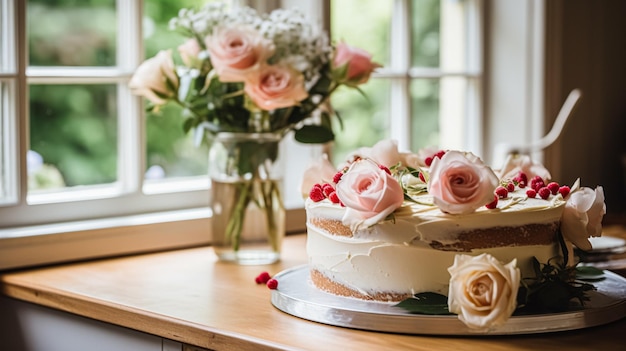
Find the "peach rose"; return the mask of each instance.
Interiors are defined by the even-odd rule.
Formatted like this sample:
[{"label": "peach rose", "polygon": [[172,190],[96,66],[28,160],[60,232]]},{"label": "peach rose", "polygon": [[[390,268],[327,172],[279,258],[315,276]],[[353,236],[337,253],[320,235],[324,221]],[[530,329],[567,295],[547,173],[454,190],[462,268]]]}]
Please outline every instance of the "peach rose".
[{"label": "peach rose", "polygon": [[156,56],[145,61],[137,68],[129,83],[129,87],[133,94],[139,95],[146,98],[155,105],[162,105],[166,103],[168,98],[174,96],[178,87],[179,81],[175,71],[171,49],[158,52]]},{"label": "peach rose", "polygon": [[444,212],[455,214],[468,214],[480,207],[493,201],[494,193],[499,181],[495,173],[476,156],[470,153],[464,153],[457,151],[448,151],[440,158],[435,158],[431,164],[427,191],[433,196],[433,202]]},{"label": "peach rose", "polygon": [[371,73],[377,68],[382,66],[372,61],[372,57],[370,53],[362,49],[350,46],[343,42],[340,42],[337,46],[333,63],[333,69],[337,71],[346,69],[340,74],[339,81],[340,81],[349,85],[356,85],[365,83],[369,80]]},{"label": "peach rose", "polygon": [[528,155],[514,154],[509,154],[502,168],[499,173],[499,179],[512,179],[517,176],[520,171],[526,174],[526,175],[529,180],[536,176],[539,176],[546,182],[551,179],[551,174],[542,164],[533,161]]},{"label": "peach rose", "polygon": [[368,159],[363,159],[353,164],[337,184],[336,189],[337,196],[346,208],[342,222],[353,230],[369,227],[383,220],[403,204],[404,198],[404,193],[399,183],[376,163]]},{"label": "peach rose", "polygon": [[329,161],[328,157],[325,153],[323,156],[313,161],[304,172],[300,188],[303,197],[308,196],[309,192],[314,185],[318,183],[333,183],[333,178],[337,171],[333,164]]},{"label": "peach rose", "polygon": [[215,28],[212,34],[206,37],[205,43],[210,55],[211,62],[221,82],[242,82],[253,72],[259,69],[260,65],[265,63],[266,60],[273,55],[275,48],[273,42],[263,37],[260,33],[249,27],[240,25],[232,27],[219,27]]},{"label": "peach rose", "polygon": [[303,75],[288,66],[277,65],[267,66],[264,65],[259,69],[258,74],[254,74],[247,78],[245,82],[244,90],[255,104],[260,108],[264,110],[272,110],[296,105],[307,97],[308,93],[305,89]]},{"label": "peach rose", "polygon": [[419,167],[417,156],[411,153],[405,153],[399,152],[397,142],[398,141],[385,139],[378,142],[373,147],[363,147],[350,154],[347,160],[351,160],[358,156],[362,158],[369,158],[380,164],[390,167],[400,164],[415,168]]},{"label": "peach rose", "polygon": [[520,281],[520,273],[516,259],[505,265],[490,255],[484,253],[478,256],[456,255],[452,266],[447,269],[451,275],[448,296],[448,308],[450,312],[458,314],[458,318],[470,328],[479,329],[488,329],[504,324],[514,312],[517,306],[517,297]]},{"label": "peach rose", "polygon": [[602,232],[602,227],[601,223],[606,210],[604,193],[602,187],[598,186],[595,190],[585,187],[581,187],[580,189],[569,194],[561,219],[561,231],[565,239],[576,245],[579,249],[586,250],[592,249],[591,244],[587,238],[601,236]]},{"label": "peach rose", "polygon": [[202,50],[198,42],[195,38],[191,38],[186,41],[182,45],[178,46],[178,51],[185,66],[190,67],[194,67],[198,66],[199,61],[198,56]]}]

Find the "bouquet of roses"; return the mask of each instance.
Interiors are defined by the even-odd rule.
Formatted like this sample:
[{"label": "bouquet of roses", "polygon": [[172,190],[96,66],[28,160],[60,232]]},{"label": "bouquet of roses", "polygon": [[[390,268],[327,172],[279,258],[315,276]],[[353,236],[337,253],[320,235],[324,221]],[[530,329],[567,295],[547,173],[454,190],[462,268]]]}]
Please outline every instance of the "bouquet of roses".
[{"label": "bouquet of roses", "polygon": [[[278,9],[266,16],[246,7],[236,7],[231,9],[220,3],[211,3],[198,10],[183,9],[170,22],[170,28],[182,32],[189,39],[177,48],[182,64],[174,64],[172,50],[164,50],[140,65],[128,85],[134,93],[150,100],[149,109],[154,110],[171,101],[184,107],[184,130],[208,131],[209,135],[224,132],[263,133],[267,132],[284,134],[291,130],[295,130],[295,140],[306,143],[324,143],[334,139],[330,117],[335,114],[329,103],[330,96],[341,85],[358,89],[358,85],[367,82],[371,74],[379,65],[373,62],[370,54],[360,49],[351,47],[342,42],[333,47],[324,33],[306,20],[297,10]],[[311,119],[315,111],[320,118]]]}]

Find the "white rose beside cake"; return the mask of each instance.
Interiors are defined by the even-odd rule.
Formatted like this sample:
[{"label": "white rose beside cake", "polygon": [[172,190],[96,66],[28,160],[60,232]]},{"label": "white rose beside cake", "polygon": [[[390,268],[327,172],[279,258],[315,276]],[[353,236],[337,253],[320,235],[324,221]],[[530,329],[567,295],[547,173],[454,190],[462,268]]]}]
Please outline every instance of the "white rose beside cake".
[{"label": "white rose beside cake", "polygon": [[[401,301],[423,293],[434,293],[447,296],[448,311],[459,315],[460,319],[472,328],[491,328],[505,323],[515,310],[527,303],[537,309],[545,307],[540,297],[535,297],[532,282],[545,284],[544,272],[565,272],[574,268],[572,244],[583,250],[591,248],[588,237],[601,235],[601,221],[605,211],[602,187],[594,190],[580,187],[578,181],[571,188],[550,181],[550,174],[544,167],[521,155],[511,156],[498,174],[484,164],[481,159],[471,153],[451,150],[428,154],[399,153],[395,141],[383,140],[373,147],[357,150],[337,173],[325,158],[304,174],[303,191],[307,193],[307,252],[309,257],[310,277],[314,286],[331,294],[375,301]],[[583,284],[568,291],[568,298],[584,299],[581,291],[591,288]]]}]

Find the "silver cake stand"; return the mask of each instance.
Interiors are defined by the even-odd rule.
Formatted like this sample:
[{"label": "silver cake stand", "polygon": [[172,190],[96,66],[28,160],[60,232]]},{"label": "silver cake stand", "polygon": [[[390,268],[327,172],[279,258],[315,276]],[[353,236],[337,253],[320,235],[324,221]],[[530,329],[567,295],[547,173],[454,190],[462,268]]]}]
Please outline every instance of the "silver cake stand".
[{"label": "silver cake stand", "polygon": [[352,298],[340,297],[326,293],[315,288],[309,280],[309,269],[306,264],[281,272],[275,276],[279,283],[278,289],[271,291],[271,302],[278,309],[291,315],[308,320],[335,326],[383,332],[410,334],[437,335],[504,335],[544,333],[580,329],[610,323],[626,316],[626,279],[612,272],[605,271],[605,279],[594,284],[598,290],[589,293],[590,299],[581,310],[559,313],[513,316],[503,325],[492,330],[478,332],[459,321],[456,315],[435,316],[431,315],[412,314],[390,303],[365,301]]}]

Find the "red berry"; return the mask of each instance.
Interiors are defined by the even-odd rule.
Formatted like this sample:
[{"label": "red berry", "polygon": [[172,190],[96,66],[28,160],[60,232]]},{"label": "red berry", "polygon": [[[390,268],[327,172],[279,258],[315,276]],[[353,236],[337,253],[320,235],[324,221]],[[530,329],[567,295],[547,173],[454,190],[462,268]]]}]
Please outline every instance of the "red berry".
[{"label": "red berry", "polygon": [[323,194],[327,197],[329,196],[329,194],[335,191],[334,187],[330,184],[326,183],[322,185]]},{"label": "red berry", "polygon": [[262,272],[255,278],[255,282],[258,284],[266,284],[271,278],[270,274],[267,272]]},{"label": "red berry", "polygon": [[496,195],[494,195],[494,200],[486,205],[485,204],[486,208],[491,209],[495,209],[497,205],[498,201],[498,196]]},{"label": "red berry", "polygon": [[520,171],[518,174],[518,177],[526,183],[528,182],[528,180],[527,176],[524,172]]},{"label": "red berry", "polygon": [[518,183],[518,187],[521,188],[525,188],[527,185],[527,181],[523,179],[520,179]]},{"label": "red berry", "polygon": [[[325,198],[325,196],[321,187],[322,186],[314,186],[310,191],[309,196],[314,202],[318,202],[324,200]],[[318,185],[320,184],[315,184]]]},{"label": "red berry", "polygon": [[425,183],[426,182],[424,174],[421,172],[419,172],[419,179],[423,182]]},{"label": "red berry", "polygon": [[533,189],[529,189],[526,191],[526,195],[530,198],[535,198],[537,194],[537,192]]},{"label": "red berry", "polygon": [[571,190],[570,187],[565,185],[566,186],[561,186],[558,191],[562,196],[564,198],[568,196]]},{"label": "red berry", "polygon": [[432,163],[433,159],[433,157],[427,157],[426,156],[425,161],[426,166],[430,167]]},{"label": "red berry", "polygon": [[503,199],[507,197],[508,195],[508,190],[502,186],[498,186],[495,190],[495,194],[501,199]]},{"label": "red berry", "polygon": [[379,168],[383,170],[390,175],[391,175],[391,172],[388,167],[387,167],[383,165],[379,165]]},{"label": "red berry", "polygon": [[444,156],[446,152],[443,150],[441,150],[437,152],[434,156],[435,157],[442,158],[443,156],[443,154]]},{"label": "red berry", "polygon": [[273,279],[269,279],[266,284],[269,289],[273,290],[277,289],[278,285],[278,281],[277,280],[272,278]]},{"label": "red berry", "polygon": [[550,189],[546,188],[548,187],[542,187],[544,188],[540,188],[537,192],[540,197],[545,200],[548,199],[551,193]]},{"label": "red berry", "polygon": [[335,184],[339,182],[341,179],[344,173],[340,171],[336,173],[333,177],[333,181]]},{"label": "red berry", "polygon": [[547,187],[551,191],[552,195],[556,195],[559,192],[560,186],[559,184],[555,182],[552,182],[548,184]]},{"label": "red berry", "polygon": [[508,182],[510,183],[506,184],[506,188],[508,192],[513,192],[515,190],[515,186],[512,182]]},{"label": "red berry", "polygon": [[334,191],[328,195],[329,200],[334,203],[340,203],[340,201],[338,197],[336,192]]}]

